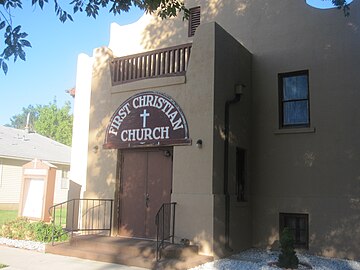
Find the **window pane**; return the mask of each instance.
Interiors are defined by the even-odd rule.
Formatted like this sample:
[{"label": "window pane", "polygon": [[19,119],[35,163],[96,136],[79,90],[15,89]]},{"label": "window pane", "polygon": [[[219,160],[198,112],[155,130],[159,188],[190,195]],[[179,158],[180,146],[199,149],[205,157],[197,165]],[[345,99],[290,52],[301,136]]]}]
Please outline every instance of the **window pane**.
[{"label": "window pane", "polygon": [[285,102],[283,105],[283,125],[295,125],[308,124],[309,119],[308,114],[308,101],[295,101],[293,102]]},{"label": "window pane", "polygon": [[296,99],[307,99],[308,97],[308,84],[307,75],[299,75],[301,76],[284,77],[283,80],[283,99],[284,101]]},{"label": "window pane", "polygon": [[305,244],[307,241],[307,232],[305,231],[300,231],[299,234],[299,239],[297,239],[300,245],[301,244]]}]

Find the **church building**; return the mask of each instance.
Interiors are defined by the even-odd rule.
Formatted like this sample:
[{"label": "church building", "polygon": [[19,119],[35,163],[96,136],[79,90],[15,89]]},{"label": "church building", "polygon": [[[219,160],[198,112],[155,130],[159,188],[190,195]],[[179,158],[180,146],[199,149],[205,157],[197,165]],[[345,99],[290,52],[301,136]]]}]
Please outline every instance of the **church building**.
[{"label": "church building", "polygon": [[184,3],[190,11],[190,20],[183,20],[180,14],[177,18],[162,20],[155,15],[146,14],[133,24],[121,26],[112,23],[109,46],[94,49],[93,56],[80,55],[78,59],[71,169],[71,180],[82,184],[82,198],[113,199],[112,236],[154,239],[157,234],[157,214],[162,212],[162,222],[177,244],[185,241],[198,246],[201,253],[219,258],[253,247],[276,248],[282,228],[288,227],[293,232],[296,247],[320,255],[345,258],[360,259],[360,112],[360,1],[353,0],[348,17],[339,9],[316,9],[305,1],[241,0],[226,1],[216,0],[188,0]]}]

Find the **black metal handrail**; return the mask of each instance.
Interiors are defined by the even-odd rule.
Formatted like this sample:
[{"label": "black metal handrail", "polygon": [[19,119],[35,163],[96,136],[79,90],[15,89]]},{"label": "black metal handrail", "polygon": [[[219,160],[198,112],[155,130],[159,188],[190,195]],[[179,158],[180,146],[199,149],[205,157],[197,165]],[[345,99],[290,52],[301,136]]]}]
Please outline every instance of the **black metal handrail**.
[{"label": "black metal handrail", "polygon": [[64,229],[65,232],[71,234],[71,238],[75,232],[104,232],[108,231],[110,237],[111,234],[113,205],[113,199],[72,199],[67,201],[54,205],[49,208],[49,212],[51,217],[51,222],[53,226],[52,237],[52,244],[54,244],[54,239],[55,227],[59,226]]},{"label": "black metal handrail", "polygon": [[156,253],[156,259],[158,262],[161,258],[161,251],[164,247],[165,245],[165,241],[171,241],[172,245],[174,243],[175,229],[175,207],[177,203],[176,202],[173,202],[169,203],[165,203],[161,206],[156,215],[155,221],[157,229],[157,235],[156,240],[157,238]]}]

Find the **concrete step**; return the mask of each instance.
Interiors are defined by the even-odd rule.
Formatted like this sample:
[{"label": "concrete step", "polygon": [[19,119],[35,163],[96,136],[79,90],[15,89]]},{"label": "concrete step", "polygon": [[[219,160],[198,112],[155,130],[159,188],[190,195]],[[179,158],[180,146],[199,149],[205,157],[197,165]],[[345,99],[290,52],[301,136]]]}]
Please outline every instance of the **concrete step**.
[{"label": "concrete step", "polygon": [[147,240],[114,237],[94,236],[78,236],[73,238],[70,242],[57,243],[53,246],[50,244],[46,246],[45,252],[61,255],[105,262],[114,263],[132,266],[136,266],[150,269],[169,270],[185,270],[213,260],[213,257],[198,255],[198,248],[195,246],[186,246],[169,244],[162,250],[162,258],[158,263],[156,260],[156,242]]},{"label": "concrete step", "polygon": [[61,245],[56,245],[51,247],[47,247],[45,251],[47,253],[57,254],[60,255],[74,257],[91,260],[112,263],[141,267],[145,268],[152,269],[156,262],[154,255],[150,257],[142,256],[135,256],[124,253],[105,252],[99,249],[84,248],[71,246],[69,243],[65,243]]},{"label": "concrete step", "polygon": [[90,251],[95,249],[105,253],[124,253],[133,256],[153,256],[155,259],[156,249],[156,242],[147,240],[114,237],[98,236],[87,235],[73,238],[70,242],[70,245],[77,248]]}]

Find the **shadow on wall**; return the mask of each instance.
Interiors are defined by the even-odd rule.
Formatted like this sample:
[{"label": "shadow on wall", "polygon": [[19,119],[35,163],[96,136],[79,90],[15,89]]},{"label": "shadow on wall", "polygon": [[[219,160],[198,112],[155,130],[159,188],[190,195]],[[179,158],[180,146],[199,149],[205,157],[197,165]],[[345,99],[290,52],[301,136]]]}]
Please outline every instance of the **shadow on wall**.
[{"label": "shadow on wall", "polygon": [[[106,129],[113,112],[110,108],[112,108],[110,93],[111,85],[110,74],[108,62],[109,52],[102,48],[101,55],[95,65],[93,76],[93,81],[99,85],[94,85],[92,89],[99,89],[97,93],[92,93],[92,100],[90,112],[90,119],[94,119],[90,122],[89,138],[90,138],[88,162],[92,167],[88,169],[88,174],[91,181],[87,183],[88,189],[93,191],[92,195],[99,198],[112,198],[115,187],[116,180],[118,176],[111,172],[116,172],[117,160],[117,150],[102,150],[102,145],[104,141]],[[360,224],[360,215],[355,213],[359,211],[359,201],[355,196],[353,199],[349,198],[349,202],[350,208],[355,209],[353,214],[349,217],[344,213],[343,218],[338,219],[323,229],[324,233],[322,236],[316,235],[310,235],[310,244],[321,243],[324,248],[318,252],[325,255],[340,254],[345,254],[346,250],[350,248],[360,250],[359,244],[354,242],[352,238],[352,234],[359,234],[359,225],[354,233],[354,224]],[[152,24],[148,25],[143,34],[143,46],[148,50],[161,48],[185,43],[187,38],[187,22],[179,18],[163,21],[159,19],[154,20]],[[244,0],[231,1],[231,4],[218,0],[209,0],[202,11],[201,23],[212,21],[220,17],[220,22],[225,28],[233,22],[244,22],[245,25],[259,25],[256,22],[257,18],[246,16],[249,9],[256,9],[258,4],[252,4],[256,1]],[[282,10],[275,11],[269,8],[270,3],[265,3],[260,7],[266,16],[278,16]],[[271,245],[274,240],[278,238],[278,228],[270,227],[268,231],[268,245]],[[237,38],[244,33],[245,38],[250,35],[247,32],[253,31],[255,32],[259,29],[249,29],[249,27],[244,27],[238,30]],[[188,1],[188,7],[201,5],[201,1]],[[306,159],[311,168],[314,156],[310,155],[306,157]],[[339,251],[333,247],[339,243],[343,243],[344,249]],[[273,208],[269,214],[278,216],[278,208]],[[252,41],[249,37],[245,42],[245,48],[248,44],[251,50]],[[303,212],[313,212],[313,209],[304,209]],[[95,154],[94,145],[98,145],[98,149]],[[302,209],[300,202],[297,209]],[[287,4],[276,4],[280,7]],[[259,19],[260,22],[267,22],[263,19]],[[221,133],[221,128],[219,127],[217,132]],[[236,139],[231,135],[231,141]],[[246,23],[248,19],[252,22]],[[95,119],[91,117],[96,114]],[[104,179],[99,179],[100,175]],[[338,212],[337,216],[341,216]]]},{"label": "shadow on wall", "polygon": [[[300,42],[301,34],[304,30],[308,30],[312,40],[317,39],[316,31],[311,31],[314,26],[303,21],[303,17],[307,15],[311,15],[319,18],[316,24],[316,28],[328,29],[329,27],[336,29],[340,23],[336,20],[329,21],[321,16],[326,15],[334,16],[338,19],[343,17],[343,13],[336,9],[323,10],[317,9],[307,5],[305,1],[300,1],[296,3],[289,1],[281,1],[277,2],[265,1],[236,0],[232,1],[218,0],[201,1],[200,0],[185,1],[185,5],[189,8],[201,6],[201,24],[214,21],[218,23],[232,35],[236,38],[249,50],[253,53],[257,52],[260,48],[264,49],[263,44],[258,44],[255,36],[264,36],[271,41],[267,46],[270,51],[276,49],[275,47],[277,36],[281,39],[284,34],[290,33],[295,47]],[[148,25],[143,33],[142,41],[142,45],[146,50],[150,50],[173,46],[192,41],[192,37],[188,38],[188,21],[184,20],[181,14],[178,18],[163,20],[156,18]],[[346,28],[352,32],[359,32],[359,26],[357,23],[359,14],[354,12],[351,16],[347,18]],[[330,45],[320,41],[318,45],[325,47]],[[351,5],[354,10],[357,8],[356,3]],[[299,13],[299,8],[304,8]]]},{"label": "shadow on wall", "polygon": [[[180,17],[164,20],[160,18],[156,18],[144,29],[142,45],[145,49],[150,50],[173,46],[192,41],[192,37],[188,38],[188,21],[183,19],[182,15],[178,16]],[[243,16],[251,2],[250,0],[236,1],[231,1],[231,4],[227,3],[226,6],[222,0],[208,0],[205,5],[201,3],[205,1],[185,1],[185,5],[189,8],[201,6],[201,23],[211,22],[215,20],[219,17],[224,17],[223,14],[233,14],[233,16]]]},{"label": "shadow on wall", "polygon": [[[360,256],[355,251],[360,249],[360,244],[356,237],[360,234],[360,204],[358,198],[347,198],[348,208],[344,207],[344,212],[339,214],[338,209],[333,211],[331,205],[325,210],[320,207],[304,208],[300,200],[298,201],[298,205],[291,205],[296,209],[302,209],[297,213],[309,213],[309,251],[314,254],[327,257],[334,257],[355,260],[359,260]],[[278,249],[279,231],[279,224],[277,227],[269,226],[266,233],[268,236],[267,243],[256,243],[255,246]],[[272,209],[268,209],[268,215],[272,218],[278,219],[279,215],[279,208],[273,207]],[[317,233],[312,232],[312,228],[316,227]],[[331,217],[336,215],[336,219]],[[318,223],[322,223],[320,228]]]}]

